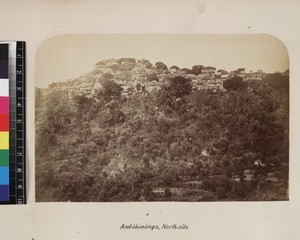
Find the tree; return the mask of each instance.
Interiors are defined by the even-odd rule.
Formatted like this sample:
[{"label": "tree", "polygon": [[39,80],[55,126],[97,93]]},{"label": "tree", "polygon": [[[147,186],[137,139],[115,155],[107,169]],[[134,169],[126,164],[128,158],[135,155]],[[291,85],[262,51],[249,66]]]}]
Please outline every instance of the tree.
[{"label": "tree", "polygon": [[192,88],[191,80],[185,78],[180,76],[173,77],[175,78],[170,79],[169,83],[170,93],[177,98],[183,97],[183,96],[191,94]]},{"label": "tree", "polygon": [[193,71],[190,69],[186,68],[182,68],[182,72],[183,71],[187,74],[193,74]]},{"label": "tree", "polygon": [[158,70],[168,70],[168,68],[164,63],[160,62],[157,62],[156,61],[155,66]]},{"label": "tree", "polygon": [[90,108],[93,105],[94,101],[94,99],[93,98],[89,98],[85,96],[81,96],[77,95],[79,96],[75,96],[73,101],[76,103],[77,109],[77,113],[81,116],[86,113],[90,111],[89,107]]},{"label": "tree", "polygon": [[202,65],[194,65],[192,68],[192,70],[193,74],[197,75],[201,73],[201,69],[202,70],[204,66]]},{"label": "tree", "polygon": [[267,84],[267,85],[276,89],[277,90],[289,90],[289,77],[287,76],[282,76],[282,74],[280,73],[274,73],[272,74],[268,74],[263,78],[262,82]]},{"label": "tree", "polygon": [[40,88],[36,87],[35,90],[35,107],[37,108],[42,107],[43,103],[43,97],[42,90]]},{"label": "tree", "polygon": [[156,74],[154,73],[147,75],[147,80],[150,81],[159,81],[159,80]]},{"label": "tree", "polygon": [[102,76],[107,79],[111,79],[115,76],[111,74],[112,73],[107,72],[102,75]]},{"label": "tree", "polygon": [[141,89],[142,85],[139,83],[136,84],[136,88],[139,92]]},{"label": "tree", "polygon": [[113,70],[113,72],[121,71],[119,70],[121,70],[121,66],[123,65],[120,64],[114,64],[109,67]]},{"label": "tree", "polygon": [[146,67],[144,68],[151,69],[153,66],[152,65],[148,60],[142,59],[143,60],[138,60],[138,63],[142,64]]},{"label": "tree", "polygon": [[246,89],[247,85],[243,80],[244,79],[238,76],[235,76],[231,78],[227,80],[226,79],[223,83],[223,86],[226,90],[231,91],[240,91]]},{"label": "tree", "polygon": [[192,87],[191,80],[180,76],[176,76],[176,77],[169,79],[168,80],[162,87],[157,97],[157,101],[159,105],[164,105],[164,112],[167,114],[171,114],[173,109],[174,110],[179,110],[183,104],[181,102],[177,102],[179,97],[180,98],[191,93],[192,89]]},{"label": "tree", "polygon": [[135,58],[121,58],[116,61],[120,64],[121,64],[125,62],[130,63],[136,63],[136,62]]},{"label": "tree", "polygon": [[164,192],[164,193],[165,198],[169,198],[173,195],[172,194],[169,188],[166,188]]},{"label": "tree", "polygon": [[122,92],[123,88],[118,84],[115,81],[106,79],[102,84],[102,88],[99,92],[98,94],[98,98],[104,97],[102,98],[106,101],[110,101],[112,98],[116,98],[120,96]]},{"label": "tree", "polygon": [[179,70],[179,67],[178,67],[174,65],[170,67],[170,69],[174,69]]}]

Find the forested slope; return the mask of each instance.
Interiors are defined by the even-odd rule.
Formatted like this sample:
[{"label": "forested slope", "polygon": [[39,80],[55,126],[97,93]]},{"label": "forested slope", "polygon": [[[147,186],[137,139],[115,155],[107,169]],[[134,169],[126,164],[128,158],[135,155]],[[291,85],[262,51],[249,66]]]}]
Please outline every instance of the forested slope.
[{"label": "forested slope", "polygon": [[[40,89],[36,88],[36,197],[38,201],[219,201],[242,200],[277,200],[286,199],[287,195],[280,195],[283,189],[288,189],[288,139],[289,89],[288,78],[277,74],[269,74],[261,81],[244,82],[239,79],[230,79],[223,83],[228,92],[214,92],[192,91],[191,81],[182,77],[176,77],[167,81],[159,91],[150,92],[142,91],[133,94],[128,98],[122,96],[119,88],[113,84],[107,84],[93,99],[78,95],[70,99],[65,91],[56,91],[46,94]],[[255,181],[244,181],[244,170],[255,170]],[[277,174],[278,182],[266,181],[269,172]]]}]

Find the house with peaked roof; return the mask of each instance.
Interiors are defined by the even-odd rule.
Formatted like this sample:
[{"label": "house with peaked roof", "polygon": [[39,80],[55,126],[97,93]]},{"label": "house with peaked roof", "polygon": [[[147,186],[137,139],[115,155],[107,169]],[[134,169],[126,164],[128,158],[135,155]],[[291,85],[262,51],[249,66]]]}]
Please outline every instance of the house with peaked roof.
[{"label": "house with peaked roof", "polygon": [[247,181],[251,181],[255,180],[255,175],[254,177],[255,173],[255,170],[244,170],[244,180]]},{"label": "house with peaked roof", "polygon": [[209,75],[215,74],[216,68],[215,67],[207,66],[209,67],[204,67],[201,71],[201,75],[202,73],[205,74],[211,74]]}]

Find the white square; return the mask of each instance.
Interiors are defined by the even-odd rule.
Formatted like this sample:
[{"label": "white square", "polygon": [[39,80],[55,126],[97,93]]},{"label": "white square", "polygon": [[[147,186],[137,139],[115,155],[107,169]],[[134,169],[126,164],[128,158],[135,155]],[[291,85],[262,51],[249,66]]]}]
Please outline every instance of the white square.
[{"label": "white square", "polygon": [[16,50],[9,50],[9,58],[11,59],[12,58],[16,58]]},{"label": "white square", "polygon": [[16,41],[11,41],[13,42],[9,42],[9,50],[16,50]]},{"label": "white square", "polygon": [[9,79],[0,79],[0,96],[9,96]]}]

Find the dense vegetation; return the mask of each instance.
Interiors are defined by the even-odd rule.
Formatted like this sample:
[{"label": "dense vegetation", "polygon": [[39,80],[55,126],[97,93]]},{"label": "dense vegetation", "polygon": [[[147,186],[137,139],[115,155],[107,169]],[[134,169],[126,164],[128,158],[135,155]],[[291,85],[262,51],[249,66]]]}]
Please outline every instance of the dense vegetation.
[{"label": "dense vegetation", "polygon": [[[191,81],[182,77],[176,77],[165,83],[160,91],[151,93],[144,91],[133,94],[128,99],[121,95],[121,89],[112,79],[103,83],[103,88],[95,98],[79,96],[70,99],[65,92],[59,91],[43,94],[42,89],[36,89],[36,196],[38,201],[188,201],[273,200],[278,199],[278,188],[265,180],[267,173],[276,171],[280,173],[282,178],[287,178],[288,174],[281,166],[288,163],[289,84],[288,77],[284,77],[280,74],[269,74],[261,81],[246,82],[236,77],[223,82],[227,92],[212,92],[192,91]],[[256,181],[244,181],[244,173],[246,169],[255,170]],[[159,68],[165,69],[164,64],[158,63]]]}]

